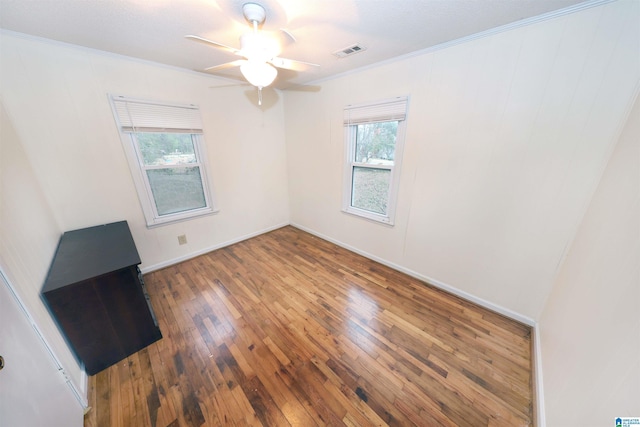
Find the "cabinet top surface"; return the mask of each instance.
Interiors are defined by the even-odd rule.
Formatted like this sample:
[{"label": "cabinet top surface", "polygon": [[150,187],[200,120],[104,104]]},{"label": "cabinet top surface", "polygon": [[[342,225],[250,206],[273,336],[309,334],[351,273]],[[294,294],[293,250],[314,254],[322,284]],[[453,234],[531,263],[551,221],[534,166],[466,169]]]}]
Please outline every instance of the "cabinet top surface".
[{"label": "cabinet top surface", "polygon": [[46,292],[128,267],[140,264],[141,261],[126,221],[119,222],[66,232],[62,235],[42,291]]}]

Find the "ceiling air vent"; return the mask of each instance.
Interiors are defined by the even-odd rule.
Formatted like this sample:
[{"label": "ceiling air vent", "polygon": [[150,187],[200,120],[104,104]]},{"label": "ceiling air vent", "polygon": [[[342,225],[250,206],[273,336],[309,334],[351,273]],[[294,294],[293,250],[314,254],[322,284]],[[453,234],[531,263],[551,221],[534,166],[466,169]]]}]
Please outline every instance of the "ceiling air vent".
[{"label": "ceiling air vent", "polygon": [[348,47],[333,52],[333,55],[339,58],[343,58],[363,51],[367,49],[365,46],[359,44],[355,44]]}]

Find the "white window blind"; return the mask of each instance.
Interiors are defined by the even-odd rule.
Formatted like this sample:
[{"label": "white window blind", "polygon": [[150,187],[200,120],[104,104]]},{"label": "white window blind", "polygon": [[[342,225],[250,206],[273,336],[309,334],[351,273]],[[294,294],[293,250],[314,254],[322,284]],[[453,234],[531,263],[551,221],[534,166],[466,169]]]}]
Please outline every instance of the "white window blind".
[{"label": "white window blind", "polygon": [[132,99],[119,96],[111,96],[115,116],[122,131],[127,132],[165,132],[203,134],[201,117],[198,106],[193,105],[184,105],[166,104],[158,102]]},{"label": "white window blind", "polygon": [[407,97],[398,97],[380,102],[354,105],[349,105],[344,108],[344,125],[346,126],[376,122],[395,121],[402,121],[406,119],[407,105]]}]

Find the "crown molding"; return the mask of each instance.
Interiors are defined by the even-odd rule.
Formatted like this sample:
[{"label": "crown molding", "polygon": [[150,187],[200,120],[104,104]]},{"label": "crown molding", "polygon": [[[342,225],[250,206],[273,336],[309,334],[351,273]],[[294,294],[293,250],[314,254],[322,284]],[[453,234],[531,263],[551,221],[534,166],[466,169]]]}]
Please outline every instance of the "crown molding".
[{"label": "crown molding", "polygon": [[306,83],[312,85],[354,74],[370,69],[430,53],[483,38],[506,32],[523,27],[554,19],[571,14],[617,1],[620,0],[590,0],[561,9],[549,12],[536,16],[524,19],[449,41],[382,61],[321,79]]}]

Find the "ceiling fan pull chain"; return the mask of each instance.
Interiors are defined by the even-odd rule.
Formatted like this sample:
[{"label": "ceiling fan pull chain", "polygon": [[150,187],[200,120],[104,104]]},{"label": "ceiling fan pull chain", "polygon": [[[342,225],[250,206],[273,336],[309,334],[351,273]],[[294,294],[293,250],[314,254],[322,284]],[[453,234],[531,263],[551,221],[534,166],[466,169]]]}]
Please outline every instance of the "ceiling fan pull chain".
[{"label": "ceiling fan pull chain", "polygon": [[262,86],[258,87],[258,105],[261,106],[262,104]]}]

